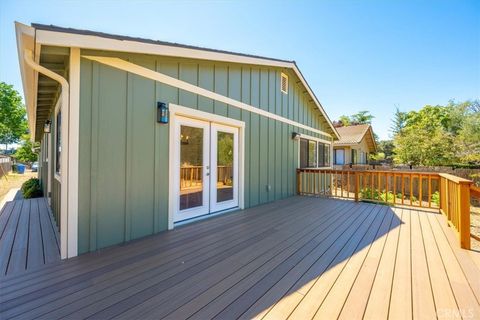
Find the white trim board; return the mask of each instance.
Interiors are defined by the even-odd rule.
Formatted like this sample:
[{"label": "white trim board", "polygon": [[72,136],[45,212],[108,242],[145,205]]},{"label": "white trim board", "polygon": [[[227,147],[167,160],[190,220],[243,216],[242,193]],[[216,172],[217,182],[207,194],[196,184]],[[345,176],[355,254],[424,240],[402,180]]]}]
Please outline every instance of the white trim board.
[{"label": "white trim board", "polygon": [[68,196],[68,227],[67,258],[73,257],[78,255],[78,211],[79,165],[79,142],[80,94],[80,49],[72,47],[70,50],[69,75],[70,88],[69,101],[68,142],[69,146],[68,153]]},{"label": "white trim board", "polygon": [[94,61],[125,71],[142,76],[149,79],[153,80],[196,94],[237,107],[243,110],[247,111],[278,121],[316,133],[331,137],[329,133],[317,129],[269,112],[217,93],[191,84],[186,82],[164,74],[138,65],[119,58],[111,57],[93,56],[83,55],[84,58]]}]

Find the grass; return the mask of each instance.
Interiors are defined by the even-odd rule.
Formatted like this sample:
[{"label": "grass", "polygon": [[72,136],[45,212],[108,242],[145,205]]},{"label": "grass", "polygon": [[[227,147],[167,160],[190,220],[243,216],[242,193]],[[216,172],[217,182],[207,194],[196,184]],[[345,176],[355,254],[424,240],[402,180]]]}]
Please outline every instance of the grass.
[{"label": "grass", "polygon": [[36,172],[27,171],[26,170],[24,174],[19,174],[10,172],[7,176],[3,176],[0,180],[0,203],[4,197],[9,191],[10,190],[14,188],[20,188],[23,183],[29,179],[38,176]]}]

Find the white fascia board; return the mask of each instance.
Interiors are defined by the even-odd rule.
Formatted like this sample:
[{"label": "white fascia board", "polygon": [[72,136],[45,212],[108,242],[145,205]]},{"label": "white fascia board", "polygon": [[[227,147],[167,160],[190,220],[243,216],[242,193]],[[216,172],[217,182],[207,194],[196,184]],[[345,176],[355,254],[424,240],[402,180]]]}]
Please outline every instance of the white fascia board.
[{"label": "white fascia board", "polygon": [[36,41],[44,45],[75,47],[86,49],[127,52],[135,53],[187,58],[215,61],[266,66],[271,66],[292,69],[300,80],[317,107],[329,125],[337,139],[341,139],[322,106],[314,94],[295,63],[257,57],[252,57],[241,55],[198,49],[173,46],[135,41],[114,39],[91,35],[86,35],[44,30],[37,30],[36,35]]},{"label": "white fascia board", "polygon": [[[26,65],[24,58],[24,53],[26,49],[33,51],[34,47],[35,29],[31,27],[15,21],[16,40],[18,56],[23,89],[27,114],[28,125],[31,135],[31,139],[33,142],[35,138],[36,112],[36,102],[35,100],[36,94],[35,90],[36,78],[34,70]],[[26,39],[31,39],[31,43],[26,43]]]}]

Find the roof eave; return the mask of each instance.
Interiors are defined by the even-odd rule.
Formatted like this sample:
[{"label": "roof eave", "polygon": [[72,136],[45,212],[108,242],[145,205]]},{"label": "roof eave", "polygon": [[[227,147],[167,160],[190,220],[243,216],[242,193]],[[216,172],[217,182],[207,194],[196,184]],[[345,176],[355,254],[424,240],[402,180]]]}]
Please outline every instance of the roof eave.
[{"label": "roof eave", "polygon": [[35,142],[35,133],[36,115],[35,117],[36,109],[36,94],[35,90],[36,72],[27,66],[24,59],[24,54],[25,50],[35,51],[35,29],[31,27],[15,21],[16,40],[17,46],[17,51],[24,95],[27,114],[27,119],[31,140]]},{"label": "roof eave", "polygon": [[72,29],[36,24],[32,24],[36,29],[36,41],[44,45],[75,47],[86,49],[113,51],[161,55],[217,61],[280,67],[292,69],[299,78],[331,129],[334,140],[339,140],[340,137],[333,124],[315,95],[298,67],[294,61],[290,61],[237,53],[183,45],[130,37],[117,36],[113,35],[83,30]]}]

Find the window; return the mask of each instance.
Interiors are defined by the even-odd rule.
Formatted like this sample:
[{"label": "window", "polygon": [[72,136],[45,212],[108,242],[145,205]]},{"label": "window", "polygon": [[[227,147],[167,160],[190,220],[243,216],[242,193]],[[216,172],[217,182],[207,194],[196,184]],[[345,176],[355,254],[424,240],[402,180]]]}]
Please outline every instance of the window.
[{"label": "window", "polygon": [[56,116],[55,137],[55,172],[60,175],[61,169],[61,111],[59,111]]},{"label": "window", "polygon": [[288,94],[288,76],[286,74],[282,73],[281,74],[281,92],[285,94]]},{"label": "window", "polygon": [[318,142],[318,167],[329,167],[330,165],[330,147],[329,145],[324,143]]},{"label": "window", "polygon": [[351,163],[353,164],[357,164],[358,160],[357,150],[356,149],[352,149],[351,152]]},{"label": "window", "polygon": [[335,164],[338,165],[343,165],[345,161],[345,153],[343,149],[336,149],[335,152]]},{"label": "window", "polygon": [[300,167],[303,168],[330,167],[330,145],[312,140],[302,138],[300,141]]}]

